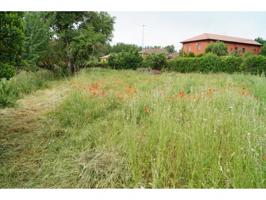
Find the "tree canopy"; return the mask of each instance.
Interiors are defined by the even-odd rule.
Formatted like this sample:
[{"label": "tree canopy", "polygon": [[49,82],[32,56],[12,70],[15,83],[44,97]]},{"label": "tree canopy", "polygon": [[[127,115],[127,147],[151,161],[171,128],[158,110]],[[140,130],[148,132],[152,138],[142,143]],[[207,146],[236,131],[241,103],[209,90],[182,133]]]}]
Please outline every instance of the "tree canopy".
[{"label": "tree canopy", "polygon": [[47,17],[51,19],[50,27],[53,33],[53,37],[56,41],[62,45],[62,53],[63,59],[65,63],[71,72],[75,72],[86,64],[86,60],[90,57],[96,56],[99,52],[98,50],[102,48],[102,46],[107,44],[111,40],[112,36],[113,26],[114,22],[114,18],[105,12],[51,12],[53,13],[48,13]]},{"label": "tree canopy", "polygon": [[263,45],[264,44],[266,44],[266,39],[265,41],[262,37],[258,37],[254,40]]},{"label": "tree canopy", "polygon": [[205,50],[206,53],[213,53],[219,56],[223,56],[228,54],[227,48],[225,44],[222,42],[217,42],[209,44]]},{"label": "tree canopy", "polygon": [[166,49],[168,53],[172,53],[176,52],[174,45],[169,45],[164,48]]},{"label": "tree canopy", "polygon": [[111,52],[114,53],[126,52],[139,51],[141,50],[141,47],[138,46],[133,44],[118,43],[114,45],[111,48]]},{"label": "tree canopy", "polygon": [[25,36],[24,32],[24,28],[23,13],[21,12],[0,12],[0,62],[14,65],[19,66],[21,63],[23,49],[23,45]]}]

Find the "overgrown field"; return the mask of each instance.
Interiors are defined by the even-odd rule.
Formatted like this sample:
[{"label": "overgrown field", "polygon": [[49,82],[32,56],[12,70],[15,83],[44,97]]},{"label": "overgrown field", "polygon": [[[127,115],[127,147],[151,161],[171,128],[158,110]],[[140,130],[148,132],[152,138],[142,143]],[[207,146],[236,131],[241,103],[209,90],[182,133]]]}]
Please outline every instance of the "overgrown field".
[{"label": "overgrown field", "polygon": [[[266,81],[265,77],[237,74],[201,74],[193,73],[189,74],[169,73],[155,74],[133,71],[119,71],[103,69],[91,69],[82,72],[74,78],[65,81],[54,93],[67,89],[62,99],[52,106],[42,110],[43,104],[30,109],[26,105],[39,105],[38,92],[27,98],[17,108],[0,110],[0,188],[15,187],[87,188],[137,188],[141,187],[150,188],[266,188]],[[48,106],[53,100],[53,94],[45,99]]]}]

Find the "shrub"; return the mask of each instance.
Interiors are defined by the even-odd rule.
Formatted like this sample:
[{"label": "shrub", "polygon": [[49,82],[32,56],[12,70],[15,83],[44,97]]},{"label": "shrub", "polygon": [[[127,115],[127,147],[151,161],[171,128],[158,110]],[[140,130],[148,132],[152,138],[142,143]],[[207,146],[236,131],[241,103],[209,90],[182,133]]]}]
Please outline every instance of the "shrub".
[{"label": "shrub", "polygon": [[260,55],[258,56],[250,56],[244,59],[243,66],[243,67],[246,71],[251,73],[252,74],[256,74],[261,75],[263,72],[265,75],[266,71],[266,57]]},{"label": "shrub", "polygon": [[10,82],[5,79],[1,79],[3,80],[0,80],[0,108],[3,107],[11,106],[15,105],[16,100],[18,95],[18,92],[12,83],[11,85]]},{"label": "shrub", "polygon": [[0,79],[3,78],[9,79],[15,75],[16,71],[15,67],[9,64],[4,63],[0,63]]},{"label": "shrub", "polygon": [[214,42],[216,43],[212,43],[208,45],[205,51],[207,53],[213,53],[219,56],[223,56],[228,54],[227,48],[225,44],[222,42]]},{"label": "shrub", "polygon": [[143,66],[145,67],[149,67],[155,69],[161,69],[165,67],[166,67],[167,61],[166,55],[164,54],[150,54],[152,55],[148,55],[146,59],[144,59]]},{"label": "shrub", "polygon": [[187,72],[191,72],[199,70],[198,69],[198,63],[199,59],[198,58],[188,57],[179,57],[176,59],[172,60],[168,62],[168,69],[183,73]]},{"label": "shrub", "polygon": [[208,53],[203,56],[199,58],[199,71],[204,72],[216,72],[223,71],[224,65],[222,64],[224,64],[221,58],[218,56],[212,53]]},{"label": "shrub", "polygon": [[237,56],[231,55],[229,56],[227,56],[223,58],[224,66],[223,70],[222,71],[230,73],[236,72],[240,72],[241,70],[242,58]]},{"label": "shrub", "polygon": [[123,52],[111,54],[108,60],[108,62],[109,66],[115,69],[135,69],[140,66],[142,62],[142,58],[137,51],[133,51],[129,52]]},{"label": "shrub", "polygon": [[209,53],[199,57],[179,57],[175,59],[168,62],[168,69],[170,70],[177,71],[182,73],[191,72],[230,72],[228,73],[238,72],[242,70],[241,65],[243,61],[242,57],[233,56],[233,55],[222,57],[220,57],[214,54],[210,53]]},{"label": "shrub", "polygon": [[266,43],[264,44],[263,45],[261,49],[260,55],[266,56]]}]

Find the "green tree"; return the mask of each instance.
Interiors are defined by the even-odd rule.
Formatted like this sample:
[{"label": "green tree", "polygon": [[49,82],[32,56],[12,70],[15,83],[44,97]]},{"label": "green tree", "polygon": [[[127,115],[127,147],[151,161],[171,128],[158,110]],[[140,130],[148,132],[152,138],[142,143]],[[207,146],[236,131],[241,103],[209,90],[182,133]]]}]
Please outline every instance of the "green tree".
[{"label": "green tree", "polygon": [[78,35],[73,38],[73,40],[70,45],[70,53],[72,62],[79,66],[80,67],[85,67],[88,61],[92,60],[100,56],[100,52],[99,50],[103,48],[104,44],[105,44],[106,38],[104,34],[95,32],[93,27],[92,26],[88,26],[83,29],[82,29]]},{"label": "green tree", "polygon": [[222,42],[217,42],[209,44],[205,50],[205,53],[213,53],[219,56],[223,56],[228,54],[227,48],[225,44]]},{"label": "green tree", "polygon": [[118,43],[117,44],[111,47],[111,52],[113,53],[126,52],[135,51],[139,51],[142,49],[136,45],[132,44]]},{"label": "green tree", "polygon": [[131,51],[127,52],[125,51],[121,51],[123,52],[115,53],[111,53],[111,54],[108,60],[108,64],[113,68],[118,69],[135,69],[141,66],[143,58],[139,55],[138,51]]},{"label": "green tree", "polygon": [[261,55],[266,56],[266,42],[261,48],[261,52],[260,53]]},{"label": "green tree", "polygon": [[23,59],[28,62],[31,66],[36,66],[36,64],[42,60],[50,49],[49,48],[49,42],[51,35],[51,31],[49,30],[49,26],[50,26],[49,22],[50,21],[45,18],[46,13],[42,12],[27,12],[24,17],[25,23],[25,39],[24,48]]},{"label": "green tree", "polygon": [[[104,45],[111,39],[112,35],[114,19],[108,13],[104,12],[52,12],[54,13],[49,13],[47,17],[51,18],[51,28],[54,33],[53,37],[62,44],[62,52],[64,59],[65,65],[72,71],[70,72],[75,72],[80,67],[81,67],[78,59],[83,55],[83,59],[93,56],[100,44]],[[82,48],[90,49],[90,51],[85,52]],[[81,54],[78,56],[79,52]]]},{"label": "green tree", "polygon": [[13,65],[18,66],[21,64],[21,60],[23,48],[24,36],[24,32],[23,13],[21,12],[0,12],[0,61],[3,63],[7,63]]},{"label": "green tree", "polygon": [[266,44],[266,40],[265,40],[261,37],[259,37],[255,39],[255,41],[263,45],[264,44]]},{"label": "green tree", "polygon": [[168,53],[172,53],[176,52],[174,45],[169,45],[164,48],[166,49]]},{"label": "green tree", "polygon": [[159,70],[165,67],[166,67],[167,61],[166,55],[163,53],[159,54],[151,54],[146,57],[143,63],[144,68],[145,67],[149,67],[153,69],[157,69]]}]

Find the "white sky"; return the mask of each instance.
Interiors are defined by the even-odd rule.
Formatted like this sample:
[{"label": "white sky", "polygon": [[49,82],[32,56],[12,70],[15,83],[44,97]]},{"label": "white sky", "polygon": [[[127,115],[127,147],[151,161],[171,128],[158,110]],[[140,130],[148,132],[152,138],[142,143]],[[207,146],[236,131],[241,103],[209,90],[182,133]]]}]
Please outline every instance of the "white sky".
[{"label": "white sky", "polygon": [[142,24],[146,25],[144,32],[144,46],[152,46],[156,45],[163,46],[174,44],[177,49],[181,48],[180,40],[181,41],[202,33],[209,33],[222,34],[247,38],[254,39],[259,36],[266,39],[266,12],[109,12],[111,15],[116,17],[114,28],[114,36],[112,42],[112,44],[119,42],[141,45],[142,43]]}]

